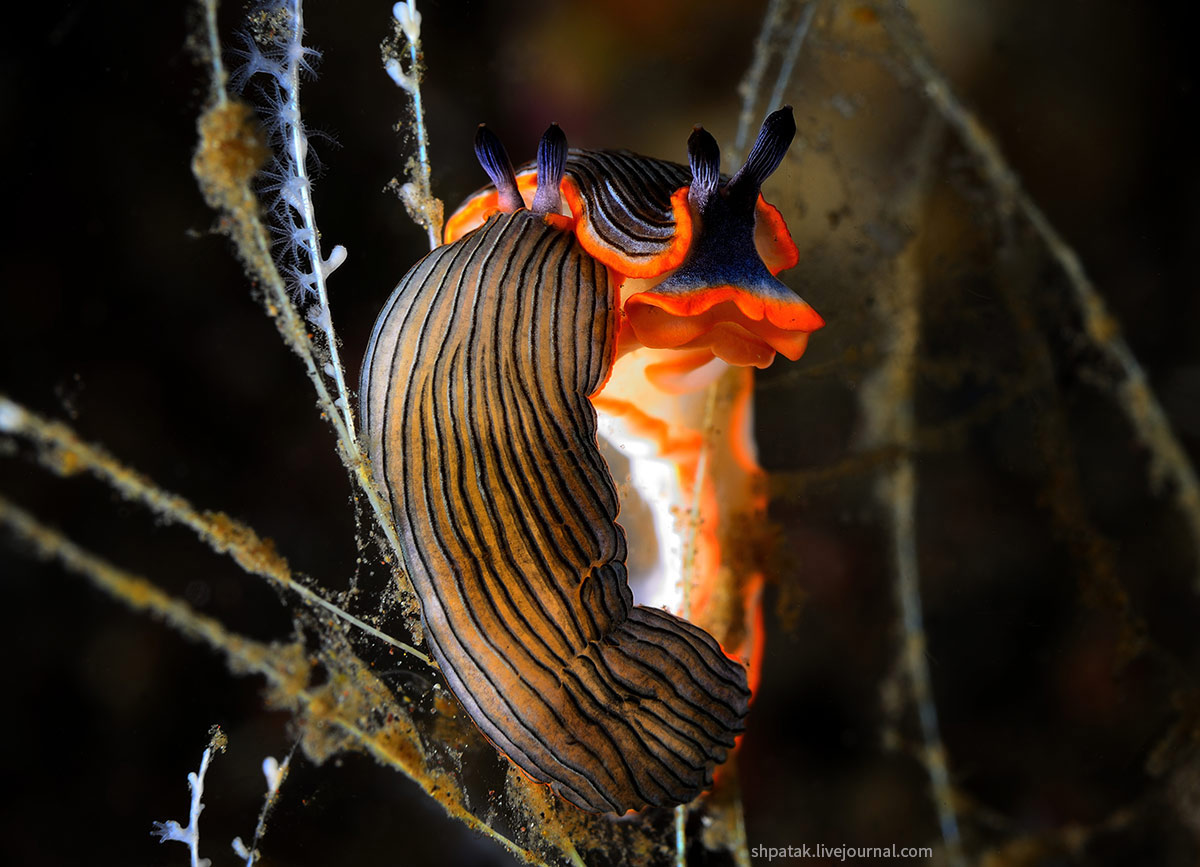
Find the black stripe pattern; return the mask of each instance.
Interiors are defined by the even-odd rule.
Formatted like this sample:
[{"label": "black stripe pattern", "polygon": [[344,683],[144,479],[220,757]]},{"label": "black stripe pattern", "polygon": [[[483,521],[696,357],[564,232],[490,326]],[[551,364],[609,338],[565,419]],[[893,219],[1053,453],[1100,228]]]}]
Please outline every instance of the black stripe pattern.
[{"label": "black stripe pattern", "polygon": [[[597,241],[619,255],[636,262],[652,260],[670,250],[675,232],[675,220],[671,200],[672,194],[691,183],[690,168],[681,164],[640,155],[627,150],[598,150],[570,148],[565,164],[565,175],[571,178],[578,188],[584,213],[572,215],[577,219],[587,221],[594,231]],[[535,162],[529,161],[516,170],[520,176],[536,171]],[[466,201],[495,190],[493,183],[476,190]]]},{"label": "black stripe pattern", "polygon": [[586,213],[573,215],[579,219],[586,219],[599,239],[606,245],[632,259],[649,259],[665,253],[670,247],[676,229],[670,195],[692,182],[688,167],[667,161],[641,156],[625,150],[617,151],[571,149],[566,164],[566,173],[577,184]]},{"label": "black stripe pattern", "polygon": [[596,413],[588,398],[605,382],[614,354],[617,311],[605,267],[583,251],[573,234],[528,211],[494,215],[474,233],[430,253],[404,277],[378,318],[364,365],[361,391],[364,428],[377,481],[387,493],[422,608],[428,642],[449,686],[485,735],[527,774],[586,811],[612,812],[688,802],[706,788],[743,727],[750,697],[744,667],[728,659],[708,633],[663,611],[633,605],[626,574],[625,532],[616,522],[618,495],[596,442]]}]

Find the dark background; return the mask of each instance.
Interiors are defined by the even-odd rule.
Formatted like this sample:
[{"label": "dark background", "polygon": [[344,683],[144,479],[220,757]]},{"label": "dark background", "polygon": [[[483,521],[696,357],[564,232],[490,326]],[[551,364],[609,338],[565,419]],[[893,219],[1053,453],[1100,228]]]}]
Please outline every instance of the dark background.
[{"label": "dark background", "polygon": [[[85,436],[201,507],[224,509],[273,539],[295,569],[342,588],[357,566],[349,486],[297,361],[281,344],[196,189],[188,165],[207,82],[185,45],[198,28],[191,5],[78,3],[24,5],[9,24],[0,82],[6,251],[0,258],[0,389],[40,413],[68,420]],[[1044,320],[1092,517],[1137,613],[1164,654],[1119,665],[1118,626],[1107,608],[1086,603],[1070,541],[1049,527],[1039,477],[1013,444],[1047,405],[1037,394],[951,451],[922,459],[921,524],[932,668],[952,770],[964,793],[972,853],[1019,838],[1039,841],[1029,862],[1004,849],[1004,863],[1196,863],[1200,855],[1200,763],[1185,751],[1160,775],[1145,768],[1196,682],[1199,607],[1182,521],[1146,484],[1146,455],[1113,407],[1110,382],[1093,388],[1072,315],[1051,309]],[[1074,247],[1120,321],[1194,460],[1200,447],[1200,310],[1197,281],[1195,14],[1124,2],[984,2],[971,8],[931,1],[916,6],[936,57],[997,137],[1032,193]],[[12,863],[186,863],[183,846],[158,846],[150,821],[186,817],[186,773],[195,768],[213,722],[225,727],[232,744],[210,772],[201,840],[216,865],[234,863],[227,840],[252,833],[262,788],[259,760],[288,750],[287,718],[262,710],[257,680],[233,677],[216,656],[8,544],[0,552],[6,597],[3,770],[9,804],[0,819]],[[782,484],[770,511],[785,546],[770,594],[765,675],[741,756],[750,844],[926,845],[938,837],[920,766],[904,752],[883,749],[880,689],[896,653],[887,556],[868,474],[792,496]],[[698,120],[729,142],[763,4],[666,2],[422,4],[434,193],[450,208],[484,180],[469,151],[476,123],[487,120],[523,158],[548,120],[558,120],[574,144],[621,147],[681,160],[687,132]],[[309,41],[325,53],[318,80],[305,84],[306,113],[322,165],[315,192],[325,244],[345,243],[350,259],[330,280],[333,314],[353,378],[377,309],[426,244],[386,186],[408,155],[392,130],[405,103],[376,60],[389,26],[389,4],[309,2]],[[357,755],[318,767],[298,763],[263,848],[267,864],[505,862],[497,849],[450,822],[406,780]],[[154,580],[233,629],[263,639],[288,635],[291,620],[275,594],[175,528],[163,527],[89,480],[51,477],[20,447],[7,448],[0,469],[2,493],[114,562]],[[794,473],[832,464],[847,452],[860,369],[819,384],[778,388],[759,399],[760,444],[766,469]],[[863,298],[842,299],[817,284],[805,295],[852,344]],[[977,396],[927,392],[920,407],[930,413],[966,411]],[[953,304],[931,311],[930,346],[954,342]],[[1045,293],[1066,291],[1051,266],[1041,265]],[[1055,842],[1066,828],[1088,829],[1076,849]],[[968,176],[970,163],[948,146],[946,166]],[[228,39],[242,11],[232,2],[222,12]]]}]

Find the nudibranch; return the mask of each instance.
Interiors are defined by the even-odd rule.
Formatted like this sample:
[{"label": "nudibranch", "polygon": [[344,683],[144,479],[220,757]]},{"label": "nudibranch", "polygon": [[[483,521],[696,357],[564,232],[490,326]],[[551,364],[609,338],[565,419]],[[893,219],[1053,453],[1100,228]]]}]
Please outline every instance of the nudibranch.
[{"label": "nudibranch", "polygon": [[[677,470],[672,493],[715,513],[720,482],[727,474],[748,510],[760,507],[749,427],[749,365],[765,366],[777,352],[797,358],[820,317],[772,275],[796,260],[796,250],[778,213],[760,198],[759,185],[778,165],[795,131],[789,110],[770,115],[745,165],[729,180],[719,176],[716,142],[698,127],[689,141],[690,168],[621,152],[569,150],[557,125],[545,132],[534,165],[517,175],[498,139],[481,125],[475,151],[493,184],[463,205],[447,224],[447,240],[405,275],[378,317],[363,366],[361,389],[363,427],[376,480],[386,493],[422,610],[428,644],[451,690],[484,735],[522,771],[584,810],[613,813],[688,802],[708,787],[745,725],[752,680],[740,659],[754,649],[756,601],[743,599],[741,625],[721,627],[738,659],[729,657],[709,631],[661,608],[633,604],[625,529],[618,522],[618,491],[596,436],[650,445],[625,455],[633,465],[644,458],[665,460]],[[732,374],[736,394],[729,404],[727,449],[713,456],[713,473],[700,473],[705,386]],[[719,537],[710,526],[695,532],[691,552],[695,575],[714,580],[721,566]],[[659,510],[648,527],[631,527],[634,538],[670,536],[672,518]],[[692,598],[698,610],[718,607],[703,588]],[[749,596],[758,592],[762,576],[749,576],[741,585]],[[671,549],[665,559],[682,562],[682,551]]]}]

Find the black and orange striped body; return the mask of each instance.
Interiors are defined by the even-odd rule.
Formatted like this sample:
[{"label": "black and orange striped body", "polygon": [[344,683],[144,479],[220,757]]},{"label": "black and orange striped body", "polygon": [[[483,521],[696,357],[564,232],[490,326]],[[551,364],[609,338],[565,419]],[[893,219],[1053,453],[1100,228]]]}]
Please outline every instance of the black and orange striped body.
[{"label": "black and orange striped body", "polygon": [[[590,253],[610,265],[619,260],[624,274],[640,265],[657,273],[664,269],[660,262],[679,242],[676,237],[676,220],[671,196],[690,182],[690,172],[686,166],[621,150],[613,151],[571,148],[567,155],[564,168],[564,191],[567,207],[579,222],[586,227],[593,241]],[[446,222],[446,239],[452,241],[475,224],[480,216],[496,210],[496,189],[490,184],[476,191]],[[531,201],[536,168],[532,161],[517,168],[517,182],[527,199]],[[678,263],[686,249],[685,245],[676,258]]]},{"label": "black and orange striped body", "polygon": [[661,610],[634,605],[626,577],[624,530],[617,524],[618,496],[596,442],[596,414],[589,397],[604,385],[614,359],[618,308],[605,268],[552,218],[524,211],[494,215],[472,233],[429,254],[404,277],[379,316],[364,365],[361,389],[363,424],[377,481],[387,491],[433,653],[450,687],[485,735],[521,769],[581,808],[609,813],[689,801],[708,786],[743,726],[750,698],[743,666],[727,658],[715,640],[698,628]]},{"label": "black and orange striped body", "polygon": [[666,259],[675,258],[666,268],[681,261],[687,247],[678,236],[674,193],[690,183],[690,173],[687,167],[671,162],[642,156],[631,152],[572,149],[565,164],[566,201],[577,221],[591,236],[594,256],[625,269],[622,273],[661,273]]}]

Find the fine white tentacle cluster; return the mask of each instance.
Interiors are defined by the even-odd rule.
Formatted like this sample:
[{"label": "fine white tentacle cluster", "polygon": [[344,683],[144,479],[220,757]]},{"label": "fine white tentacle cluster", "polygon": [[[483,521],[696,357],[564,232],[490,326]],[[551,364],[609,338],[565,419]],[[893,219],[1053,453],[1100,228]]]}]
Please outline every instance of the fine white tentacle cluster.
[{"label": "fine white tentacle cluster", "polygon": [[270,197],[272,226],[285,250],[280,265],[308,321],[322,334],[330,358],[323,370],[334,380],[338,394],[336,402],[348,431],[353,435],[354,421],[329,307],[327,278],[347,260],[348,252],[344,245],[335,245],[324,255],[316,218],[311,171],[310,134],[302,120],[300,94],[302,77],[313,77],[321,52],[305,45],[302,0],[271,0],[261,5],[249,16],[250,32],[243,34],[244,49],[234,53],[244,61],[232,76],[231,85],[244,90],[251,85],[257,86],[275,160],[263,174],[262,192]]}]

